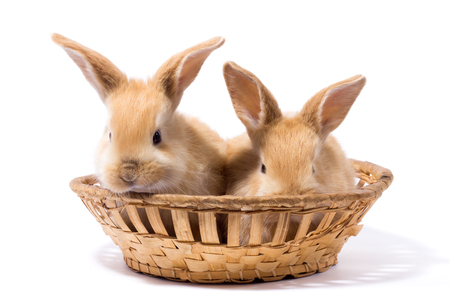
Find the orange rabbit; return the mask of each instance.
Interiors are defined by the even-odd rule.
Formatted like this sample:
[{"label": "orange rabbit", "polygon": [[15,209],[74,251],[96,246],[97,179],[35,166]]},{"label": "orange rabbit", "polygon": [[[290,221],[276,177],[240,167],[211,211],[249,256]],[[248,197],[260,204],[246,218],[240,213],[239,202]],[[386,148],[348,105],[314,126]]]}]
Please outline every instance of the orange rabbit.
[{"label": "orange rabbit", "polygon": [[88,81],[98,93],[108,110],[108,120],[104,134],[98,146],[96,165],[96,174],[103,186],[114,192],[141,191],[156,193],[171,193],[205,195],[218,195],[224,193],[223,167],[225,159],[225,143],[216,132],[195,118],[182,115],[176,111],[184,91],[194,80],[207,57],[216,49],[223,45],[225,39],[217,37],[195,46],[173,56],[160,67],[153,78],[146,80],[130,79],[105,57],[90,49],[58,34],[53,34],[52,38],[55,43],[61,46],[79,67]]},{"label": "orange rabbit", "polygon": [[[354,171],[338,143],[330,134],[343,121],[366,82],[366,77],[359,75],[337,83],[320,91],[307,102],[298,114],[282,114],[274,97],[255,75],[232,62],[226,62],[223,69],[226,84],[237,116],[246,127],[247,133],[227,141],[227,158],[226,175],[228,183],[227,195],[248,196],[295,195],[311,193],[324,193],[350,190],[355,188]],[[278,219],[274,214],[265,219],[262,243],[270,242]],[[240,244],[248,243],[251,221],[251,216],[242,216]],[[292,229],[287,236],[287,240],[293,239],[295,233]],[[299,216],[291,216],[291,222],[299,222]],[[312,224],[319,222],[316,217]]]},{"label": "orange rabbit", "polygon": [[[182,115],[176,111],[185,89],[193,82],[207,57],[216,49],[223,45],[224,39],[219,36],[190,48],[173,56],[158,69],[154,77],[147,80],[128,79],[113,63],[100,54],[76,42],[57,34],[53,34],[52,38],[54,42],[62,47],[78,66],[88,81],[94,88],[107,108],[108,116],[107,124],[96,155],[96,174],[102,186],[116,193],[121,193],[130,191],[158,193],[201,195],[220,195],[225,193],[225,183],[223,174],[226,150],[226,143],[217,133],[195,118]],[[169,234],[173,237],[174,231],[170,211],[160,210],[161,218]],[[192,227],[198,228],[198,219],[196,214],[189,213]],[[121,216],[128,225],[133,226],[126,210],[122,210]],[[144,209],[138,209],[142,220],[146,220]],[[199,238],[198,229],[195,236]]]}]

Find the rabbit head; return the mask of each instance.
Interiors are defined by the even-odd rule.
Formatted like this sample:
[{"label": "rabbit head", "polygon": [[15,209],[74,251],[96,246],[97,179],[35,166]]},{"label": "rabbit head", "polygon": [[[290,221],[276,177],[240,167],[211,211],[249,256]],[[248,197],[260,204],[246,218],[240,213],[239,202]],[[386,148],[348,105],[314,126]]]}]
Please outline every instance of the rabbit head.
[{"label": "rabbit head", "polygon": [[[227,193],[252,196],[266,196],[284,194],[298,194],[330,192],[351,187],[353,183],[353,173],[346,158],[336,141],[329,135],[343,121],[360,92],[366,82],[365,77],[359,75],[332,85],[320,91],[307,102],[299,113],[283,115],[274,97],[255,75],[232,62],[226,62],[223,70],[226,83],[236,114],[245,126],[250,140],[246,155],[235,155],[238,151],[229,157],[230,172],[231,183]],[[240,174],[233,174],[233,169],[239,170]],[[246,144],[241,139],[240,144]],[[239,166],[245,163],[245,167]]]},{"label": "rabbit head", "polygon": [[146,191],[157,192],[181,176],[178,171],[186,168],[186,163],[189,159],[186,152],[181,150],[185,147],[184,126],[176,111],[184,91],[194,80],[207,57],[224,43],[224,39],[219,36],[190,48],[173,56],[158,69],[154,77],[147,80],[128,79],[112,62],[100,54],[78,43],[58,34],[53,34],[52,38],[54,42],[63,48],[80,69],[88,81],[94,88],[107,108],[108,116],[106,128],[98,147],[96,166],[96,173],[103,186],[114,192],[125,192],[142,188]]}]

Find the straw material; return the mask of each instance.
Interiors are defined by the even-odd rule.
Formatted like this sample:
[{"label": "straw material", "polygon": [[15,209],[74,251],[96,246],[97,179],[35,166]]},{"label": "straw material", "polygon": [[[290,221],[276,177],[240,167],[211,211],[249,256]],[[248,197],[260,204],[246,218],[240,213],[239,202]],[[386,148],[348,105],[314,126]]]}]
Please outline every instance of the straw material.
[{"label": "straw material", "polygon": [[[301,277],[325,271],[337,263],[337,255],[349,237],[357,235],[362,228],[360,221],[393,180],[393,176],[390,171],[374,164],[352,160],[353,165],[360,180],[356,190],[346,193],[318,194],[295,196],[253,197],[219,196],[199,196],[135,193],[115,194],[99,186],[96,178],[92,175],[78,178],[71,181],[70,186],[79,196],[88,209],[101,225],[104,231],[122,250],[126,264],[133,270],[145,274],[164,277],[168,279],[204,283],[236,282],[245,283],[258,279],[269,281],[280,280],[286,276]],[[268,214],[278,214],[278,220],[271,243],[261,244],[262,225]],[[245,245],[239,245],[240,219],[241,214],[250,214],[252,218],[249,243]],[[223,234],[217,221],[223,219],[224,215],[228,215],[227,241],[221,241]],[[286,235],[290,226],[297,226],[294,240],[286,240]],[[324,217],[318,226],[310,226],[315,213]],[[163,224],[161,214],[170,212],[172,224]],[[301,216],[300,224],[290,221],[293,215]],[[192,223],[192,216],[198,217],[198,225]]]}]

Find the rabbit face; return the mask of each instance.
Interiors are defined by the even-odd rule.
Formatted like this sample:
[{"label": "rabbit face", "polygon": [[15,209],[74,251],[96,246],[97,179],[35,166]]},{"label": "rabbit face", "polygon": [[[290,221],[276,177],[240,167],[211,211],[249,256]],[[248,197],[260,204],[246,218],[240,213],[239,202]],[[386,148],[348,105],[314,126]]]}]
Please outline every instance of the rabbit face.
[{"label": "rabbit face", "polygon": [[315,132],[297,118],[283,118],[272,127],[264,132],[260,142],[259,153],[261,160],[260,174],[261,184],[256,195],[265,196],[287,194],[298,194],[312,193],[317,187],[317,183],[315,177],[314,159],[319,140]]},{"label": "rabbit face", "polygon": [[142,81],[131,80],[128,84],[118,89],[108,99],[108,108],[109,120],[103,137],[99,146],[97,168],[97,173],[105,187],[114,192],[123,192],[145,188],[148,191],[163,189],[169,178],[176,178],[173,170],[177,167],[182,169],[183,159],[174,159],[175,155],[174,150],[178,148],[168,145],[177,144],[176,138],[176,126],[171,122],[172,112],[165,95],[150,81],[146,82]]}]

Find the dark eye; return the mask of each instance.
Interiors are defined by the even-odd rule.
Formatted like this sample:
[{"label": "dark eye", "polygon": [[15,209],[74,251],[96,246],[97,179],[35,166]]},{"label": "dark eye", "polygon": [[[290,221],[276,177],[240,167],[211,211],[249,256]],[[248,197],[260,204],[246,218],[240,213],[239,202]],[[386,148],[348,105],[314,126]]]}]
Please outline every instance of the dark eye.
[{"label": "dark eye", "polygon": [[313,165],[312,168],[312,174],[315,174],[315,169]]},{"label": "dark eye", "polygon": [[156,131],[153,136],[153,144],[155,145],[160,143],[161,141],[161,135],[160,131]]},{"label": "dark eye", "polygon": [[263,164],[262,163],[261,171],[264,175],[266,172],[266,166]]},{"label": "dark eye", "polygon": [[109,134],[109,139],[111,142],[111,131]]}]

